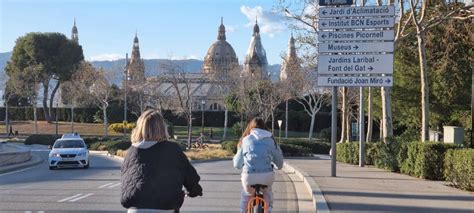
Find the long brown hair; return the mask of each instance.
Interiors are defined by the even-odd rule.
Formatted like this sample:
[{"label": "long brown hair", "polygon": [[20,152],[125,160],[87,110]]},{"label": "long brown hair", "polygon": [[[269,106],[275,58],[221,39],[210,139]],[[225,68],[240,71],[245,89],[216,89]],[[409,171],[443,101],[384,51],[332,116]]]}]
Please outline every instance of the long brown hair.
[{"label": "long brown hair", "polygon": [[252,129],[257,128],[265,130],[268,130],[263,119],[259,117],[256,117],[254,118],[248,122],[248,124],[241,137],[238,144],[238,147],[240,147],[242,143],[243,138],[249,135]]}]

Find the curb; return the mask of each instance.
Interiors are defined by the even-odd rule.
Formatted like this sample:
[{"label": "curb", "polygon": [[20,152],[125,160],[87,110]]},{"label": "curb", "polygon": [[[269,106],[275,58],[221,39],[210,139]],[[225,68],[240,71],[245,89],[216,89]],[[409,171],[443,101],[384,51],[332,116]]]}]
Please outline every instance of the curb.
[{"label": "curb", "polygon": [[313,204],[315,208],[317,213],[330,213],[329,207],[328,207],[326,199],[325,199],[323,194],[317,183],[310,176],[310,175],[305,172],[297,167],[285,162],[283,166],[287,167],[288,171],[294,173],[303,180],[304,183],[309,192],[310,192],[313,199]]},{"label": "curb", "polygon": [[43,161],[43,159],[39,156],[35,154],[31,154],[31,158],[29,161],[21,163],[5,166],[7,168],[0,168],[0,174],[4,174],[10,172],[26,168],[35,166],[41,164]]}]

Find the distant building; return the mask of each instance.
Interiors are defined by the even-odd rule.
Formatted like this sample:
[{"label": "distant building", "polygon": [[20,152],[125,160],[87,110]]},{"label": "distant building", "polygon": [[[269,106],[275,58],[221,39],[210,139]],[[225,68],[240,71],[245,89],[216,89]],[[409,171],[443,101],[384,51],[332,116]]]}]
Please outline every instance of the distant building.
[{"label": "distant building", "polygon": [[132,52],[130,61],[127,61],[127,75],[129,79],[128,79],[130,84],[135,84],[146,81],[145,80],[145,69],[144,62],[140,55],[139,42],[138,37],[136,32],[133,42]]},{"label": "distant building", "polygon": [[243,76],[250,76],[255,79],[266,80],[270,80],[270,74],[268,71],[268,64],[265,50],[261,42],[260,31],[258,23],[256,22],[253,29],[253,35],[246,55],[243,67]]},{"label": "distant building", "polygon": [[296,75],[301,71],[300,62],[298,58],[296,53],[295,42],[293,35],[291,35],[288,46],[288,50],[287,55],[284,60],[281,68],[280,75],[280,81],[283,82],[289,79],[294,79],[298,76]]}]

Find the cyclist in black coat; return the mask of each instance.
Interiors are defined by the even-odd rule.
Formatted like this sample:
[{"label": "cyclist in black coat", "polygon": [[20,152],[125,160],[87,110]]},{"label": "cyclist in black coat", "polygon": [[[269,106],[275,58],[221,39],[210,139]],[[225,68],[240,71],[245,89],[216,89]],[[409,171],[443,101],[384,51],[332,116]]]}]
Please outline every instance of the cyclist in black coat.
[{"label": "cyclist in black coat", "polygon": [[166,125],[163,118],[160,113],[152,110],[148,110],[141,115],[137,122],[137,127],[133,130],[131,138],[132,146],[127,150],[127,154],[123,163],[121,171],[122,192],[121,201],[122,206],[128,209],[128,212],[149,212],[155,210],[167,210],[170,212],[178,212],[183,203],[185,194],[182,190],[184,185],[190,197],[202,196],[202,189],[199,183],[200,178],[195,169],[190,163],[179,146],[176,143],[167,141]]}]

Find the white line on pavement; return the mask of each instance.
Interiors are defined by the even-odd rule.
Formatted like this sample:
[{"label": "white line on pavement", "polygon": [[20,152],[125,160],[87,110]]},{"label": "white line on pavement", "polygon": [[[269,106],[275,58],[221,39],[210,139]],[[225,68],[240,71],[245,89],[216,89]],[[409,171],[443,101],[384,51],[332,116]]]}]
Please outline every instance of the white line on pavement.
[{"label": "white line on pavement", "polygon": [[26,211],[23,213],[34,213],[31,211]]},{"label": "white line on pavement", "polygon": [[103,188],[113,184],[113,182],[110,182],[112,183],[108,183],[100,186],[97,188]]},{"label": "white line on pavement", "polygon": [[93,195],[93,193],[89,193],[89,194],[84,195],[80,197],[78,197],[74,199],[67,201],[70,202],[74,202],[85,198],[89,196]]},{"label": "white line on pavement", "polygon": [[57,201],[58,202],[63,202],[68,200],[73,199],[82,195],[83,194],[76,194],[76,195],[62,199]]},{"label": "white line on pavement", "polygon": [[46,213],[43,211],[39,211],[36,213]]},{"label": "white line on pavement", "polygon": [[28,170],[36,167],[30,167],[28,168],[27,168],[15,171],[2,174],[0,174],[0,176],[3,176],[16,173]]},{"label": "white line on pavement", "polygon": [[108,186],[108,188],[113,188],[120,185],[122,183],[118,183]]}]

